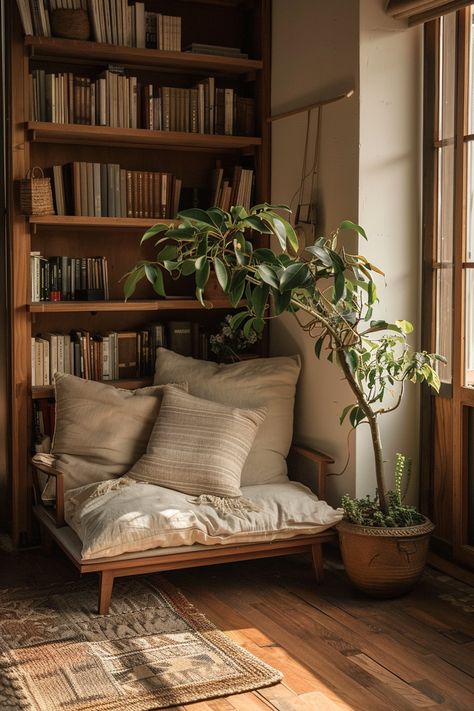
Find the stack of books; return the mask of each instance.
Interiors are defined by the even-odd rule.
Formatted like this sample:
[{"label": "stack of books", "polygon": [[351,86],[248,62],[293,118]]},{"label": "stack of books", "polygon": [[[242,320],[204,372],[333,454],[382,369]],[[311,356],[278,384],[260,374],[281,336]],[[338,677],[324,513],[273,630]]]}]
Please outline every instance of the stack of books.
[{"label": "stack of books", "polygon": [[194,87],[186,88],[167,86],[157,86],[151,83],[141,84],[137,77],[127,75],[123,66],[111,65],[96,80],[68,72],[55,74],[41,69],[33,70],[30,76],[30,83],[32,102],[32,120],[66,124],[98,125],[122,128],[141,128],[156,130],[212,134],[249,136],[255,134],[255,102],[253,98],[237,96],[234,88],[217,86],[214,77],[205,78]]},{"label": "stack of books", "polygon": [[51,37],[50,12],[59,9],[80,9],[88,11],[94,39],[98,42],[130,47],[151,48],[172,51],[181,51],[181,17],[171,16],[146,11],[144,2],[136,2],[131,6],[127,0],[16,0],[25,34],[40,36]]},{"label": "stack of books", "polygon": [[75,162],[62,166],[53,166],[53,193],[57,215],[71,214],[78,216],[150,218],[173,219],[179,210],[182,181],[170,173],[160,172],[134,171],[123,169],[117,164],[107,164]]},{"label": "stack of books", "polygon": [[32,303],[47,301],[95,300],[107,300],[109,296],[107,257],[79,257],[57,256],[46,258],[38,252],[30,252],[31,270],[31,299]]},{"label": "stack of books", "polygon": [[243,52],[238,48],[227,46],[220,46],[211,44],[193,43],[185,48],[185,52],[222,56],[241,58],[248,58],[248,54]]},{"label": "stack of books", "polygon": [[91,380],[110,381],[150,376],[154,373],[157,347],[166,346],[184,355],[194,355],[198,357],[208,357],[208,335],[200,330],[197,323],[172,321],[167,324],[157,323],[150,324],[137,331],[121,332],[113,331],[102,334],[93,334],[88,331],[73,331],[68,334],[50,333],[43,333],[31,338],[31,369],[33,386],[43,386],[51,384],[55,373],[67,373]]}]

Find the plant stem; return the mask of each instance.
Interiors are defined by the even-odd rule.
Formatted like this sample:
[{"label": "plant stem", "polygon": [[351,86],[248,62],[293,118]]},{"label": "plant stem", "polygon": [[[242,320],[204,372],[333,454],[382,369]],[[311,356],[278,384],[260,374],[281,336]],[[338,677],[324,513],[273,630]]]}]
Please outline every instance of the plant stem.
[{"label": "plant stem", "polygon": [[384,473],[382,447],[379,427],[376,413],[372,409],[347,362],[344,356],[344,345],[336,332],[327,320],[315,310],[303,304],[297,299],[292,298],[292,303],[310,314],[324,326],[331,334],[337,346],[337,352],[340,366],[349,385],[356,398],[358,404],[365,416],[368,422],[370,430],[374,457],[377,486],[380,508],[384,514],[388,514],[388,506]]}]

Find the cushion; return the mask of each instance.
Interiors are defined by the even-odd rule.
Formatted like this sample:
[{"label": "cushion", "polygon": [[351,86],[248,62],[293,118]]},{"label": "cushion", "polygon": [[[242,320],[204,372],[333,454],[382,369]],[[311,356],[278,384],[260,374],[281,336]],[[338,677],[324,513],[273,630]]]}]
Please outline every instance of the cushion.
[{"label": "cushion", "polygon": [[166,349],[159,348],[157,354],[154,384],[186,381],[188,385],[188,392],[195,396],[238,408],[251,408],[266,407],[267,415],[258,432],[242,472],[241,485],[246,486],[254,484],[275,483],[288,481],[286,461],[293,435],[293,414],[296,384],[300,370],[300,356],[255,359],[231,364],[218,364],[182,356]]},{"label": "cushion", "polygon": [[134,465],[128,475],[135,480],[148,482],[190,494],[208,494],[223,497],[240,497],[240,482],[242,469],[259,426],[265,418],[266,409],[245,410],[230,407],[196,397],[170,386],[164,386],[162,404],[145,453]]},{"label": "cushion", "polygon": [[114,488],[119,482],[124,485],[100,495],[102,487],[105,491],[108,484],[90,485],[69,491],[65,497],[65,519],[83,543],[82,556],[83,560],[120,555],[124,553],[157,548],[199,544],[210,545],[243,544],[292,538],[303,535],[313,535],[338,523],[342,517],[342,509],[335,510],[325,502],[320,500],[307,488],[299,483],[289,482],[273,485],[261,485],[242,488],[242,495],[254,505],[248,511],[231,513],[221,511],[210,503],[200,504],[189,495],[161,487],[133,481],[125,477],[110,483]]},{"label": "cushion", "polygon": [[[154,424],[159,411],[164,388],[160,385],[131,390],[120,389],[104,383],[86,380],[69,374],[55,374],[56,405],[56,424],[51,453],[55,458],[55,467],[64,472],[65,490],[83,485],[108,479],[126,473],[145,451]],[[43,493],[43,500],[50,500],[55,498],[55,483],[51,478]]]}]

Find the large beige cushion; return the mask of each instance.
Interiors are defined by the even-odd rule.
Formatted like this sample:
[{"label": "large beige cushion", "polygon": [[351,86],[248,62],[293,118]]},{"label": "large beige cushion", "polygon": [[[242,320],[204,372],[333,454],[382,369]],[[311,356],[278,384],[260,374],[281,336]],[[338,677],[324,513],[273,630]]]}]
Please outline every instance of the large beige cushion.
[{"label": "large beige cushion", "polygon": [[162,547],[187,546],[195,544],[215,545],[238,544],[286,539],[304,535],[313,535],[339,522],[342,517],[342,509],[334,510],[325,501],[321,501],[307,488],[300,484],[287,482],[282,484],[244,487],[241,494],[254,505],[250,509],[231,514],[221,511],[210,503],[199,503],[191,496],[165,488],[132,481],[124,477],[122,486],[101,495],[102,484],[85,486],[67,493],[65,499],[65,519],[83,542],[82,559],[87,560]]},{"label": "large beige cushion", "polygon": [[267,415],[258,432],[242,472],[241,485],[246,486],[256,484],[275,483],[287,481],[286,459],[291,443],[293,431],[293,415],[296,383],[300,372],[300,356],[255,359],[232,364],[218,364],[182,356],[160,347],[157,354],[154,384],[184,381],[188,383],[188,391],[195,396],[238,408],[266,407]]},{"label": "large beige cushion", "polygon": [[164,386],[163,400],[158,417],[152,431],[145,454],[134,465],[127,476],[136,480],[160,485],[178,491],[194,495],[208,494],[223,497],[240,497],[240,482],[242,469],[259,426],[265,418],[266,410],[262,408],[251,410],[233,408],[193,396],[171,386]]},{"label": "large beige cushion", "polygon": [[[56,425],[51,452],[55,459],[55,466],[65,474],[65,490],[94,482],[98,482],[126,473],[145,451],[154,424],[160,408],[164,386],[154,386],[133,390],[120,389],[104,383],[89,381],[67,374],[55,374],[56,405]],[[55,482],[50,480],[43,494],[43,500],[55,499]]]}]

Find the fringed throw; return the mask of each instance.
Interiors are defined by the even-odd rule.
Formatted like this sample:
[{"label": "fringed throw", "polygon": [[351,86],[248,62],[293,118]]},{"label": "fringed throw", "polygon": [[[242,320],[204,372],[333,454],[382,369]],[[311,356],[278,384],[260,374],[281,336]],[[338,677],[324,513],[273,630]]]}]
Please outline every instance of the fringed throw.
[{"label": "fringed throw", "polygon": [[137,483],[132,479],[125,476],[121,477],[116,479],[111,480],[107,480],[98,484],[96,490],[88,497],[91,499],[97,498],[104,495],[122,488]]},{"label": "fringed throw", "polygon": [[218,496],[206,494],[189,500],[196,505],[208,505],[213,507],[220,513],[224,515],[230,515],[243,516],[249,512],[260,512],[264,509],[258,504],[245,497],[220,497]]}]

